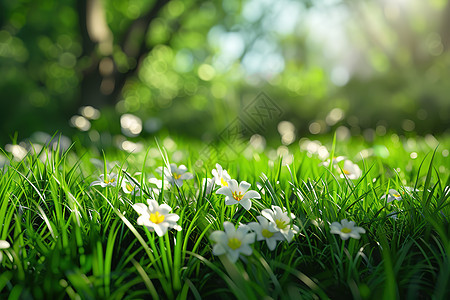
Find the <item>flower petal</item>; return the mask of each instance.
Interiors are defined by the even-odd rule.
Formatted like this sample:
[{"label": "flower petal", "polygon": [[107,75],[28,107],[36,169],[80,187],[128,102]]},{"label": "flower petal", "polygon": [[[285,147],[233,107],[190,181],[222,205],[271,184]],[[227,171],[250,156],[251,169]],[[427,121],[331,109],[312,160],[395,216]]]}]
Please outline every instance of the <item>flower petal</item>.
[{"label": "flower petal", "polygon": [[233,198],[232,192],[230,188],[226,186],[219,188],[216,192],[216,194],[220,194]]},{"label": "flower petal", "polygon": [[141,215],[147,213],[148,213],[148,206],[142,203],[137,203],[132,206],[135,211],[139,214]]},{"label": "flower petal", "polygon": [[269,250],[273,251],[275,249],[276,245],[277,244],[276,239],[270,238],[268,239],[266,239],[267,247],[268,245]]},{"label": "flower petal", "polygon": [[213,252],[212,250],[213,255],[222,255],[226,253],[227,252],[225,247],[222,244],[218,243],[214,245],[213,246]]},{"label": "flower petal", "polygon": [[256,233],[250,233],[246,235],[245,235],[243,239],[242,240],[242,244],[251,244],[255,242],[256,235],[254,234]]},{"label": "flower petal", "polygon": [[238,185],[237,181],[234,179],[229,180],[227,181],[229,189],[232,191],[238,191],[239,186]]},{"label": "flower petal", "polygon": [[261,211],[261,215],[269,220],[269,221],[274,222],[275,222],[274,218],[274,214],[272,210],[268,209],[264,209]]},{"label": "flower petal", "polygon": [[243,245],[239,248],[240,252],[246,255],[247,255],[247,256],[252,254],[252,249],[249,245],[245,244],[246,245]]},{"label": "flower petal", "polygon": [[170,206],[164,203],[160,205],[159,206],[158,211],[159,211],[163,214],[165,215],[169,213],[172,209]]},{"label": "flower petal", "polygon": [[228,236],[233,235],[237,232],[236,231],[235,227],[231,222],[225,221],[223,225],[224,227],[225,232],[227,235]]},{"label": "flower petal", "polygon": [[239,251],[233,250],[227,252],[227,256],[230,261],[234,263],[238,260],[239,256]]},{"label": "flower petal", "polygon": [[244,198],[253,199],[259,199],[261,198],[260,194],[256,191],[255,190],[251,190],[247,192],[246,192],[244,196]]},{"label": "flower petal", "polygon": [[210,234],[209,238],[214,241],[218,243],[226,244],[228,240],[226,233],[223,231],[214,231],[214,232]]},{"label": "flower petal", "polygon": [[245,181],[241,181],[243,182],[240,182],[239,187],[239,192],[240,190],[243,194],[244,193],[250,188],[251,184]]},{"label": "flower petal", "polygon": [[240,203],[232,197],[228,196],[225,199],[225,204],[228,205],[233,205],[237,203]]},{"label": "flower petal", "polygon": [[10,247],[10,243],[9,242],[4,240],[0,240],[0,249],[6,249]]},{"label": "flower petal", "polygon": [[248,211],[251,207],[252,204],[250,199],[243,199],[240,201],[239,202],[243,207],[245,209]]}]

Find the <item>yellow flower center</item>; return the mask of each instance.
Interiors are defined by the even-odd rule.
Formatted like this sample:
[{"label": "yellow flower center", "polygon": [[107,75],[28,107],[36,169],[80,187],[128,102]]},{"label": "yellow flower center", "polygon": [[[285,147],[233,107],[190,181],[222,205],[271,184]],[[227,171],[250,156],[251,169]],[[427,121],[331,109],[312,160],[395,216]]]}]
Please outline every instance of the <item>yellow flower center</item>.
[{"label": "yellow flower center", "polygon": [[134,190],[134,186],[130,185],[132,184],[127,183],[126,185],[126,189],[131,192],[132,191]]},{"label": "yellow flower center", "polygon": [[224,186],[228,186],[228,184],[222,177],[221,179],[221,185]]},{"label": "yellow flower center", "polygon": [[279,229],[285,229],[287,226],[286,222],[280,219],[279,219],[275,220],[275,222],[276,224]]},{"label": "yellow flower center", "polygon": [[115,181],[115,178],[113,178],[109,180],[107,179],[106,179],[103,181],[107,184],[112,183]]},{"label": "yellow flower center", "polygon": [[235,200],[239,201],[242,200],[242,199],[244,195],[240,192],[239,191],[239,195],[236,191],[232,193],[233,196]]},{"label": "yellow flower center", "polygon": [[178,179],[181,177],[181,174],[175,173],[171,174],[173,175],[173,178],[177,180]]},{"label": "yellow flower center", "polygon": [[151,213],[150,216],[150,221],[154,223],[155,224],[159,224],[163,222],[165,218],[165,216],[160,214],[157,210],[155,213]]},{"label": "yellow flower center", "polygon": [[262,233],[263,237],[267,238],[271,238],[274,234],[275,233],[268,231],[270,230],[264,229],[263,228]]},{"label": "yellow flower center", "polygon": [[345,175],[349,175],[350,173],[348,170],[344,169],[343,168],[343,172]]},{"label": "yellow flower center", "polygon": [[397,193],[392,195],[395,197],[400,197],[401,195]]},{"label": "yellow flower center", "polygon": [[235,238],[230,238],[228,241],[228,245],[231,249],[235,250],[239,248],[241,245],[241,241],[239,239]]},{"label": "yellow flower center", "polygon": [[346,227],[343,227],[341,230],[342,233],[350,233],[352,230]]}]

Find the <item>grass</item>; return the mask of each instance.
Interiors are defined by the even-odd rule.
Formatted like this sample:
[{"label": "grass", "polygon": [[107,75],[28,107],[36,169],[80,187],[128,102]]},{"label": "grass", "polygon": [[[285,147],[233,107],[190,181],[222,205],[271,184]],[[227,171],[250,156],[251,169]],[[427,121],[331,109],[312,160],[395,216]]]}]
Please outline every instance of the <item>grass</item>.
[{"label": "grass", "polygon": [[[3,250],[0,278],[0,298],[19,299],[35,298],[68,299],[134,299],[139,298],[170,299],[232,298],[247,299],[263,298],[284,299],[378,299],[448,299],[450,295],[450,258],[449,222],[450,216],[448,139],[443,138],[437,148],[426,139],[405,140],[385,138],[370,147],[359,141],[326,143],[333,156],[344,155],[356,162],[363,171],[358,179],[352,180],[340,177],[338,168],[323,166],[316,154],[299,149],[298,143],[289,147],[291,159],[277,157],[276,152],[268,150],[262,152],[246,150],[227,162],[224,155],[213,158],[201,155],[204,145],[181,140],[158,147],[157,142],[149,142],[147,151],[133,154],[110,150],[103,155],[94,149],[86,149],[76,144],[67,151],[45,147],[17,161],[7,153],[10,162],[3,167],[0,179],[0,240],[7,240],[12,247]],[[212,255],[213,244],[208,237],[214,230],[223,230],[223,221],[229,221],[236,225],[254,222],[262,210],[273,205],[283,207],[296,216],[293,222],[300,229],[291,242],[278,242],[276,249],[271,252],[264,241],[252,243],[253,253],[232,263],[224,256]],[[220,163],[234,179],[251,183],[251,189],[259,191],[261,199],[252,201],[252,207],[248,212],[238,205],[226,206],[223,195],[207,192],[201,181],[211,176],[215,163]],[[137,224],[138,215],[131,205],[145,202],[150,197],[169,205],[180,218],[181,231],[171,230],[162,237]],[[148,177],[162,178],[155,171],[158,166],[165,166],[169,162],[185,164],[194,177],[180,187],[168,186],[159,191],[148,181]],[[352,220],[367,231],[358,239],[341,240],[339,236],[330,233],[330,223],[344,219]],[[107,162],[116,162],[112,170],[119,174],[117,187],[90,186],[106,169]],[[139,197],[122,192],[120,181],[133,176],[143,191]],[[402,200],[388,203],[382,198],[392,188],[402,193]],[[220,153],[229,153],[233,151],[226,145],[219,145]],[[92,158],[104,163],[99,166]]]}]

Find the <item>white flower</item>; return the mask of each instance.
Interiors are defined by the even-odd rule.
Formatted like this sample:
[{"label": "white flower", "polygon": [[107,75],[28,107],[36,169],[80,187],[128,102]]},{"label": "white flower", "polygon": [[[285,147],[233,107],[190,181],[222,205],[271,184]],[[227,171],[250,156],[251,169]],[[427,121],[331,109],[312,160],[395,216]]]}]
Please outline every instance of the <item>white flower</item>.
[{"label": "white flower", "polygon": [[[170,168],[164,168],[164,174],[167,181],[172,184],[175,184],[180,187],[183,185],[183,181],[185,180],[192,179],[193,177],[192,173],[187,172],[187,169],[185,165],[180,165],[178,168],[177,165],[172,163],[171,165],[170,163]],[[155,170],[160,174],[162,174],[162,168],[160,167]]]},{"label": "white flower", "polygon": [[113,173],[111,173],[106,175],[106,180],[103,173],[99,176],[99,180],[92,182],[90,186],[94,186],[99,185],[102,187],[111,186],[115,187],[117,184],[117,174]]},{"label": "white flower", "polygon": [[232,205],[238,203],[242,205],[244,209],[249,210],[251,206],[251,199],[260,199],[261,197],[257,191],[253,190],[248,190],[251,186],[247,181],[242,181],[239,186],[236,180],[232,179],[227,182],[229,186],[224,186],[220,188],[216,191],[216,194],[220,194],[225,195],[225,205]]},{"label": "white flower", "polygon": [[342,240],[346,240],[350,237],[357,239],[360,239],[360,234],[364,234],[366,232],[364,228],[358,227],[354,225],[356,224],[352,221],[347,221],[347,219],[342,219],[341,223],[337,222],[333,222],[330,227],[330,232],[333,234],[339,234]]},{"label": "white flower", "polygon": [[125,178],[122,180],[122,184],[121,184],[123,192],[127,194],[131,194],[136,196],[140,196],[141,195],[141,191],[140,187],[131,180]]},{"label": "white flower", "polygon": [[252,222],[247,225],[255,232],[257,236],[257,240],[260,241],[265,240],[269,249],[272,251],[276,248],[277,241],[284,240],[284,236],[281,233],[278,228],[275,227],[274,223],[268,221],[265,217],[257,216],[258,222]]},{"label": "white flower", "polygon": [[289,243],[292,240],[294,235],[298,233],[299,229],[297,225],[292,225],[291,229],[291,217],[293,220],[295,217],[292,213],[290,218],[286,210],[287,209],[281,209],[281,207],[272,205],[272,209],[265,209],[261,211],[261,215],[270,221],[274,226],[284,237]]},{"label": "white flower", "polygon": [[169,213],[172,209],[171,207],[166,204],[159,205],[157,200],[147,199],[148,207],[142,203],[138,203],[133,205],[133,209],[140,215],[137,220],[137,224],[145,226],[151,231],[155,231],[158,235],[158,236],[162,236],[166,233],[168,229],[173,228],[179,231],[182,229],[177,223],[180,217],[177,214]]},{"label": "white flower", "polygon": [[341,171],[341,178],[347,177],[347,178],[352,180],[357,179],[362,176],[362,172],[361,170],[357,164],[355,164],[349,160],[345,160],[344,163],[344,165]]},{"label": "white flower", "polygon": [[397,190],[393,189],[390,189],[388,194],[381,197],[381,199],[383,199],[387,198],[387,203],[389,203],[395,200],[402,200],[402,198],[400,194]]},{"label": "white flower", "polygon": [[214,178],[213,178],[216,185],[223,187],[224,186],[228,186],[228,181],[232,179],[231,178],[227,171],[223,169],[221,165],[217,163],[216,165],[216,169],[213,169],[212,172]]},{"label": "white flower", "polygon": [[[0,249],[8,249],[10,247],[10,243],[4,240],[0,240]],[[1,251],[0,252],[0,262],[2,261],[3,255]]]},{"label": "white flower", "polygon": [[[339,156],[337,157],[333,157],[331,160],[333,165],[335,166],[340,162],[346,159],[345,158],[344,156]],[[326,160],[319,164],[320,165],[324,165],[322,166],[328,167],[330,164],[330,158],[327,158]]]},{"label": "white flower", "polygon": [[226,254],[230,261],[234,263],[238,260],[240,253],[247,255],[247,256],[252,254],[252,248],[248,245],[254,243],[255,239],[255,233],[249,233],[250,228],[246,225],[242,225],[235,229],[235,227],[232,223],[228,222],[224,222],[224,231],[215,231],[210,235],[210,239],[216,243],[213,247],[213,255],[221,255]]}]

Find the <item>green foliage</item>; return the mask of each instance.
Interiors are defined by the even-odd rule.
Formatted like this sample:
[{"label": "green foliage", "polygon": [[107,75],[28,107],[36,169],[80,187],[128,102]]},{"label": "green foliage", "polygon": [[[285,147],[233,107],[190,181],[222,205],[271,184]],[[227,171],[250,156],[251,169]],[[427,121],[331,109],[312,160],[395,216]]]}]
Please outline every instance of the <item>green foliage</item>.
[{"label": "green foliage", "polygon": [[[129,154],[105,152],[104,167],[92,164],[92,158],[103,159],[82,148],[55,151],[46,147],[36,154],[29,153],[22,161],[11,160],[2,169],[0,180],[0,239],[8,241],[12,247],[2,250],[0,296],[15,298],[140,298],[171,299],[220,297],[225,298],[253,299],[257,297],[288,298],[371,298],[428,297],[445,300],[448,296],[450,240],[449,219],[450,214],[448,158],[441,149],[448,149],[449,141],[444,139],[438,149],[432,149],[422,140],[417,140],[416,159],[410,158],[404,149],[386,138],[379,141],[389,149],[390,156],[372,155],[357,163],[363,170],[362,176],[355,180],[340,178],[337,169],[320,165],[321,160],[313,154],[292,148],[293,162],[285,166],[281,157],[272,159],[264,153],[246,152],[233,161],[215,161],[197,154],[203,146],[181,141],[167,152],[152,143],[146,153]],[[284,207],[295,215],[299,232],[290,243],[280,241],[274,251],[270,251],[264,242],[254,242],[252,255],[243,257],[235,265],[224,257],[212,256],[212,244],[208,237],[215,230],[222,230],[224,220],[235,224],[255,221],[261,210],[272,205]],[[237,181],[247,180],[263,197],[254,201],[250,212],[235,206],[225,206],[223,197],[214,193],[208,194],[202,183],[202,178],[209,177],[216,162],[221,163]],[[172,230],[161,237],[136,223],[138,215],[131,206],[135,203],[144,203],[152,195],[160,203],[168,203],[180,217],[181,231]],[[146,180],[151,176],[159,176],[154,169],[176,159],[196,175],[194,179],[185,181],[181,187],[172,186],[154,195],[154,186]],[[343,240],[330,233],[330,224],[345,218],[352,220],[367,231],[360,239]],[[116,187],[89,186],[107,167],[107,161],[119,161],[112,170],[119,173],[119,181]],[[344,143],[335,141],[328,145],[334,154],[352,157],[366,145],[355,142]],[[135,177],[143,192],[138,196],[123,193],[119,183],[130,176]],[[402,200],[388,203],[381,197],[394,188],[402,194]],[[219,145],[226,152],[228,145]]]}]

